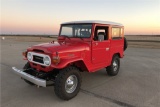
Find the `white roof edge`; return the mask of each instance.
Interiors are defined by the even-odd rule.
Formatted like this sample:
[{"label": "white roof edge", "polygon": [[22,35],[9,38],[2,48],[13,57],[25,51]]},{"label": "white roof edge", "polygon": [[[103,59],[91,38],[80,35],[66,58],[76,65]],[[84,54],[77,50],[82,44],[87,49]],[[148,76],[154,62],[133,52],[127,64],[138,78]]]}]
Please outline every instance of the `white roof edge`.
[{"label": "white roof edge", "polygon": [[70,24],[83,23],[93,23],[106,24],[113,25],[124,26],[122,24],[115,22],[110,21],[106,21],[94,20],[86,20],[82,21],[75,21],[65,22],[61,24]]}]

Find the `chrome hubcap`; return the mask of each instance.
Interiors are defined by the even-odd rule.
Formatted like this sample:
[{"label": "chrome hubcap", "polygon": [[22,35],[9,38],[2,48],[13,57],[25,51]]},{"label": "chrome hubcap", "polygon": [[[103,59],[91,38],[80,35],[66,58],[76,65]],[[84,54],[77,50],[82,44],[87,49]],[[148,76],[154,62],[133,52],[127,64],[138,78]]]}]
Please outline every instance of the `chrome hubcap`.
[{"label": "chrome hubcap", "polygon": [[116,71],[117,71],[118,67],[118,61],[116,59],[113,63],[113,70]]},{"label": "chrome hubcap", "polygon": [[65,83],[65,89],[67,93],[73,93],[75,90],[77,86],[78,81],[76,76],[74,75],[72,75],[68,77]]}]

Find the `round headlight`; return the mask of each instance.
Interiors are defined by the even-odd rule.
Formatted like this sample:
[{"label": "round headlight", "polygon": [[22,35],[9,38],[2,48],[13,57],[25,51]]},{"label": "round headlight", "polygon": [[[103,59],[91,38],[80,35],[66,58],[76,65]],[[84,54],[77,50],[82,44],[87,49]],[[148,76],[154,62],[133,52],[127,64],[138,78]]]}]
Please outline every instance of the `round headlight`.
[{"label": "round headlight", "polygon": [[27,53],[27,59],[30,60],[32,59],[32,57],[31,53]]},{"label": "round headlight", "polygon": [[49,57],[44,57],[44,59],[43,60],[45,65],[49,65],[50,64],[50,60]]}]

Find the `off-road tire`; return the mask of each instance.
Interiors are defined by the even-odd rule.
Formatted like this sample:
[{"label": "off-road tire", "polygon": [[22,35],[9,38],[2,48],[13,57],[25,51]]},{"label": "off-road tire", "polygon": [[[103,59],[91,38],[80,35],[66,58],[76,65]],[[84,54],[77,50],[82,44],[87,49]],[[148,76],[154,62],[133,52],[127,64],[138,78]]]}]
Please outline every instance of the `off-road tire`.
[{"label": "off-road tire", "polygon": [[[28,61],[23,68],[23,70],[30,68],[30,65]],[[36,85],[31,82],[25,79],[23,80],[30,85]]]},{"label": "off-road tire", "polygon": [[[81,76],[79,69],[77,69],[77,68],[73,66],[68,66],[70,67],[65,68],[61,70],[60,69],[59,75],[58,73],[55,79],[55,84],[54,89],[55,93],[60,99],[65,100],[69,100],[76,96],[78,93],[80,89],[81,85],[81,79],[82,81]],[[77,85],[75,89],[72,93],[67,93],[65,86],[67,79],[71,76],[73,75],[76,76],[78,81],[77,80]]]},{"label": "off-road tire", "polygon": [[[118,55],[114,55],[112,59],[111,65],[106,68],[108,75],[113,76],[117,75],[119,71],[120,65],[120,60]],[[117,69],[115,69],[115,64],[119,65],[117,67]]]},{"label": "off-road tire", "polygon": [[124,37],[124,51],[127,49],[128,45],[127,39]]}]

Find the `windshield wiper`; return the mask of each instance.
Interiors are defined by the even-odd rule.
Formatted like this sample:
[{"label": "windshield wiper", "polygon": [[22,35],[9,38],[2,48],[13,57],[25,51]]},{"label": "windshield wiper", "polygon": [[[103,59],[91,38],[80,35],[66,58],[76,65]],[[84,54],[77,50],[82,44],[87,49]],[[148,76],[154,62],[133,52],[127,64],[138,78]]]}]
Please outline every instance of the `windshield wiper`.
[{"label": "windshield wiper", "polygon": [[81,41],[82,40],[84,39],[80,37]]},{"label": "windshield wiper", "polygon": [[69,37],[65,35],[61,35],[61,36],[65,36],[64,37],[69,39],[70,41],[70,37]]},{"label": "windshield wiper", "polygon": [[73,37],[77,38],[81,38],[79,39],[83,40],[83,38],[79,37],[76,35]]}]

